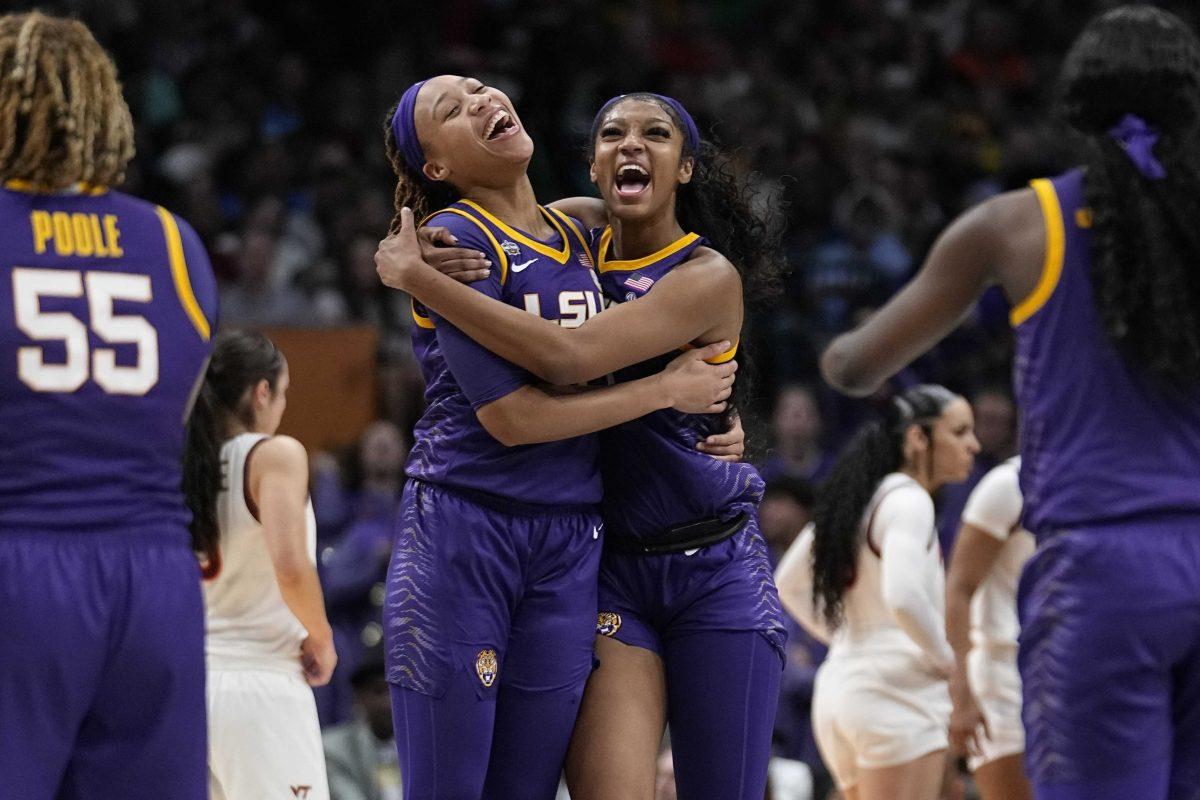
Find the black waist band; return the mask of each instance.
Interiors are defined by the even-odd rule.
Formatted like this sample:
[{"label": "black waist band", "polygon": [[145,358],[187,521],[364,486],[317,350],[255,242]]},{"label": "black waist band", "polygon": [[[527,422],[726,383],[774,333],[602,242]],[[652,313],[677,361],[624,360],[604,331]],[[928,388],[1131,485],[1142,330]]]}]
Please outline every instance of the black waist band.
[{"label": "black waist band", "polygon": [[655,537],[647,541],[606,537],[604,546],[613,552],[624,554],[645,555],[658,555],[678,553],[695,550],[718,543],[732,536],[741,530],[748,520],[748,514],[743,512],[728,521],[714,516],[701,519],[668,528],[662,536]]}]

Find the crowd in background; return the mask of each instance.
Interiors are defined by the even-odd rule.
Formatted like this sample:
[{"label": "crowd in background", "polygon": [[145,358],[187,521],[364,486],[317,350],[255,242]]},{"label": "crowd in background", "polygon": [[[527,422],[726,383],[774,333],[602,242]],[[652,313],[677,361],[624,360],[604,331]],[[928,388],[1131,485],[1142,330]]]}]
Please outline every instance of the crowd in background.
[{"label": "crowd in background", "polygon": [[[394,178],[383,155],[383,120],[403,89],[416,79],[443,72],[472,75],[507,92],[537,145],[530,173],[541,201],[592,192],[582,151],[594,112],[609,95],[643,89],[674,95],[688,107],[706,133],[735,154],[737,168],[754,179],[762,212],[779,215],[789,273],[778,301],[752,311],[748,321],[756,400],[747,411],[752,453],[769,483],[761,520],[774,552],[780,554],[809,516],[814,496],[846,436],[878,400],[847,401],[821,385],[815,358],[829,338],[860,321],[909,278],[946,222],[973,203],[1072,164],[1072,146],[1052,114],[1058,61],[1086,18],[1112,3],[1071,0],[606,0],[444,0],[440,3],[231,0],[78,0],[40,6],[81,16],[116,58],[136,124],[138,152],[125,188],[167,206],[190,222],[205,242],[220,280],[223,326],[332,326],[367,323],[381,328],[381,415],[353,452],[314,454],[314,503],[319,517],[323,580],[343,667],[319,701],[324,722],[347,721],[356,695],[375,721],[388,710],[379,704],[379,608],[409,432],[421,409],[420,382],[409,347],[405,298],[379,285],[372,257],[393,216]],[[1012,355],[1005,299],[993,290],[953,337],[897,379],[899,385],[932,379],[971,397],[982,444],[975,479],[1015,450],[1016,416],[1008,387]],[[813,675],[823,650],[796,628],[776,732],[779,752],[823,772],[806,722]],[[939,498],[942,545],[949,549],[967,488],[958,487]],[[1190,4],[1167,2],[1169,8],[1195,23]]]}]

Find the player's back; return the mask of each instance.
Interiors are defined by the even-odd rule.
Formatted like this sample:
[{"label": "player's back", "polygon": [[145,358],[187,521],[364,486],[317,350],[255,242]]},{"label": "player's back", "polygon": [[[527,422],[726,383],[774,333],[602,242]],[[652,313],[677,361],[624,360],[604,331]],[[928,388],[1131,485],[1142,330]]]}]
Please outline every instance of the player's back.
[{"label": "player's back", "polygon": [[1056,178],[1034,182],[1047,230],[1047,253],[1039,288],[1013,311],[1012,321],[1016,329],[1016,386],[1021,412],[1021,487],[1025,500],[1024,526],[1040,537],[1057,530],[1086,526],[1122,525],[1133,522],[1193,527],[1200,514],[1200,388],[1172,389],[1129,361],[1107,335],[1095,303],[1091,275],[1091,211],[1085,207],[1084,173],[1077,169]]},{"label": "player's back", "polygon": [[0,191],[0,447],[6,466],[0,473],[0,531],[157,531],[185,529],[189,517],[180,488],[186,412],[207,357],[216,308],[216,290],[209,262],[194,231],[164,209],[116,191],[33,193],[11,183]]}]

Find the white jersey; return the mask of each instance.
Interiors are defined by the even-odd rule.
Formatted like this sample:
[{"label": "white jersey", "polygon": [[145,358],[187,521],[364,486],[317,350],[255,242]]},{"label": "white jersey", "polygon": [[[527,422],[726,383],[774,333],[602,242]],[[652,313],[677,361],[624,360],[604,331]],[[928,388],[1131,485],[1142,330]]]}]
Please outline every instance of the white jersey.
[{"label": "white jersey", "polygon": [[[248,505],[245,483],[247,457],[256,445],[269,437],[263,434],[245,433],[228,440],[221,448],[221,466],[225,485],[218,498],[221,568],[216,578],[204,584],[207,623],[206,653],[210,669],[269,668],[274,667],[288,671],[300,671],[300,645],[308,633],[283,600],[260,523]],[[310,500],[307,510],[307,545],[310,559],[315,565],[316,523]]]},{"label": "white jersey", "polygon": [[863,544],[858,558],[855,582],[844,593],[844,622],[831,634],[821,614],[813,608],[811,551],[815,530],[811,524],[804,530],[782,560],[775,576],[783,605],[807,629],[830,646],[829,658],[887,652],[914,654],[944,673],[953,667],[953,655],[944,632],[945,590],[944,569],[934,523],[934,509],[931,497],[915,480],[901,473],[891,473],[881,481],[862,518],[860,533]]},{"label": "white jersey", "polygon": [[1008,650],[1015,654],[1019,632],[1016,604],[1017,587],[1022,569],[1035,550],[1034,537],[1019,525],[1023,502],[1019,482],[1020,457],[1015,457],[999,465],[986,474],[970,495],[963,513],[962,520],[1004,543],[990,571],[973,596],[971,607],[971,638],[973,646],[1005,654]]}]

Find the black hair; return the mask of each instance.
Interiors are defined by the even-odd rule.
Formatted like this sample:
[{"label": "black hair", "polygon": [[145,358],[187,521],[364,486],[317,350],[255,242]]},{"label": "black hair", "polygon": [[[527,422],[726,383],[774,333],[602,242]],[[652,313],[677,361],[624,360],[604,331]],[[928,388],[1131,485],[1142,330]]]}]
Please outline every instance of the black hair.
[{"label": "black hair", "polygon": [[412,210],[417,224],[430,215],[461,199],[461,195],[453,185],[446,181],[431,181],[422,173],[409,166],[398,146],[391,123],[399,104],[388,111],[384,124],[385,132],[385,152],[397,180],[394,196],[394,215],[388,233],[398,233],[401,223],[401,209],[406,206]]},{"label": "black hair", "polygon": [[[933,424],[958,396],[940,385],[926,384],[911,388],[894,397],[886,406],[882,419],[874,420],[861,427],[842,452],[826,482],[819,489],[813,513],[815,536],[813,547],[813,607],[821,609],[830,628],[836,629],[844,618],[844,592],[854,583],[864,532],[863,517],[880,481],[903,466],[903,443],[908,430],[916,424],[932,444]],[[928,449],[929,468],[932,472],[933,446]]]},{"label": "black hair", "polygon": [[285,363],[283,355],[267,337],[258,332],[228,331],[218,336],[186,428],[186,445],[183,468],[183,488],[187,504],[192,513],[190,526],[193,550],[203,558],[205,578],[214,577],[220,570],[219,533],[216,503],[219,492],[224,488],[220,460],[220,450],[225,438],[225,426],[229,417],[235,417],[248,426],[254,424],[253,411],[247,399],[247,391],[265,379],[273,393]]},{"label": "black hair", "polygon": [[[677,188],[676,211],[681,227],[706,237],[713,247],[732,263],[741,276],[744,302],[746,306],[772,298],[781,291],[781,277],[784,267],[780,244],[784,226],[781,203],[758,203],[759,197],[751,175],[738,175],[732,157],[707,138],[700,137],[698,152],[693,152],[685,135],[686,126],[675,110],[651,93],[632,93],[610,104],[608,109],[628,99],[653,103],[667,113],[683,139],[681,160],[693,159],[692,179]],[[739,373],[729,405],[730,412],[748,404],[743,401],[752,395],[750,357],[745,346],[747,338],[743,329],[738,350]],[[596,139],[604,116],[601,112],[595,117],[590,131],[586,154],[589,162],[594,160]]]},{"label": "black hair", "polygon": [[[1194,385],[1200,378],[1200,188],[1200,150],[1196,136],[1200,121],[1200,40],[1180,18],[1152,6],[1122,6],[1093,19],[1075,41],[1064,62],[1059,88],[1067,122],[1084,138],[1086,155],[1085,194],[1092,213],[1092,277],[1095,302],[1108,335],[1128,360],[1173,385]],[[1167,177],[1156,180],[1144,178],[1118,143],[1106,133],[1127,114],[1138,115],[1161,132],[1153,152],[1165,169]]]}]

